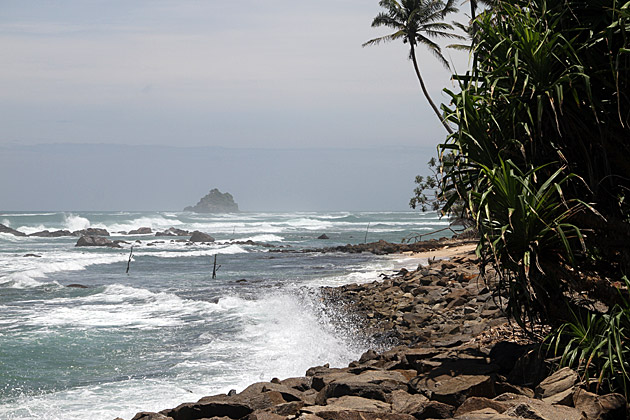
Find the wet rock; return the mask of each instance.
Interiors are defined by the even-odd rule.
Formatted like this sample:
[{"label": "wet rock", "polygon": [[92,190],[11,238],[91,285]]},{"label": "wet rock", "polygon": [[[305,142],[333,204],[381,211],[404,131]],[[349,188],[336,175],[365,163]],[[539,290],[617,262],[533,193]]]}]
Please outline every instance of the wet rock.
[{"label": "wet rock", "polygon": [[118,244],[106,238],[98,236],[82,236],[75,245],[76,247],[89,246],[87,247],[98,246],[102,246],[114,248],[122,248]]},{"label": "wet rock", "polygon": [[31,253],[26,253],[28,254],[24,254],[23,257],[30,257],[41,258],[41,255],[39,255]]},{"label": "wet rock", "polygon": [[106,229],[100,228],[86,228],[88,229],[79,230],[72,232],[73,236],[110,236],[110,234]]},{"label": "wet rock", "polygon": [[159,231],[155,233],[155,236],[190,236],[191,232],[184,230],[172,227],[164,231]]},{"label": "wet rock", "polygon": [[140,228],[133,230],[130,231],[126,234],[131,235],[145,234],[149,234],[153,233],[151,228],[149,227],[140,227]]},{"label": "wet rock", "polygon": [[329,237],[325,234],[320,235],[317,239],[324,240],[329,239]]},{"label": "wet rock", "polygon": [[76,284],[76,283],[74,284],[70,284],[66,285],[66,287],[71,288],[80,288],[84,289],[89,287],[81,284]]},{"label": "wet rock", "polygon": [[215,240],[213,237],[208,234],[198,231],[194,231],[191,236],[190,241],[193,242],[214,242]]},{"label": "wet rock", "polygon": [[27,235],[30,237],[45,237],[49,238],[54,237],[77,236],[68,230],[61,230],[53,231],[46,230],[38,232],[37,232]]},{"label": "wet rock", "polygon": [[0,224],[0,233],[4,233],[11,234],[15,236],[23,237],[27,236],[26,234],[17,230],[11,228],[2,224]]}]

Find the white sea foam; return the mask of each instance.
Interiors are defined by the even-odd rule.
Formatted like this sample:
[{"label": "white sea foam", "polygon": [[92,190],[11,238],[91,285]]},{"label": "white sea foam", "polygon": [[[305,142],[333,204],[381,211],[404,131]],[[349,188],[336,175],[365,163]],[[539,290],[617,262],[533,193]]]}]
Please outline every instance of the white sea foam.
[{"label": "white sea foam", "polygon": [[21,226],[15,229],[22,232],[28,235],[33,233],[42,231],[47,229],[49,230],[51,229],[46,227],[42,224],[38,224],[40,225],[32,226]]},{"label": "white sea foam", "polygon": [[248,237],[235,239],[235,241],[246,241],[250,240],[256,242],[280,242],[284,240],[284,237],[278,235],[270,234],[262,234],[260,235],[256,235]]},{"label": "white sea foam", "polygon": [[[185,257],[208,256],[219,254],[235,254],[246,253],[249,251],[238,245],[231,245],[223,247],[208,247],[192,249],[182,250],[156,251],[149,252],[145,251],[134,252],[134,255],[139,256],[150,256],[162,258],[178,258]],[[149,248],[144,248],[145,250]]]},{"label": "white sea foam", "polygon": [[171,227],[186,228],[185,223],[175,217],[165,217],[160,215],[158,216],[144,216],[135,218],[125,222],[105,224],[104,223],[96,224],[93,226],[104,228],[111,232],[129,231],[137,229],[141,227],[149,227],[154,231],[164,230]]},{"label": "white sea foam", "polygon": [[[42,283],[34,279],[46,278],[47,274],[64,271],[77,271],[84,270],[90,266],[100,264],[111,264],[123,261],[127,261],[128,256],[120,253],[113,254],[97,253],[89,252],[84,253],[74,252],[53,252],[49,253],[43,253],[40,258],[18,258],[14,255],[8,255],[4,254],[0,260],[0,285],[7,287],[18,288],[39,287]],[[7,267],[13,271],[7,272]]]},{"label": "white sea foam", "polygon": [[59,298],[48,301],[26,317],[26,323],[31,326],[44,327],[62,327],[79,329],[94,328],[106,328],[151,329],[182,326],[194,322],[203,322],[202,316],[213,312],[219,308],[217,304],[203,301],[196,301],[183,299],[173,294],[162,292],[156,293],[143,289],[120,285],[112,285],[104,288],[102,292],[85,297],[75,298]]},{"label": "white sea foam", "polygon": [[63,214],[64,221],[63,221],[65,228],[72,232],[89,228],[90,226],[90,221],[84,217],[78,216],[74,214],[70,213],[71,214]]}]

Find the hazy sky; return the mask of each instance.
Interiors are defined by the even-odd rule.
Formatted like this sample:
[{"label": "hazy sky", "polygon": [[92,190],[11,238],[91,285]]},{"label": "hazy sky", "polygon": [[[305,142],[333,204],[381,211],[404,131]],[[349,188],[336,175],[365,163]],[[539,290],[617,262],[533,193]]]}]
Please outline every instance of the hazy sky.
[{"label": "hazy sky", "polygon": [[[348,0],[301,2],[279,0],[223,2],[212,0],[71,0],[57,1],[2,0],[0,7],[0,144],[6,152],[20,146],[58,143],[252,149],[286,150],[305,149],[369,149],[398,147],[402,154],[425,147],[431,148],[444,139],[444,130],[421,94],[404,44],[389,44],[362,49],[361,44],[388,31],[369,27],[372,19],[379,11],[378,1]],[[453,86],[449,75],[429,53],[421,51],[420,62],[431,93],[437,102],[446,101],[441,88]],[[46,160],[46,147],[34,147],[21,166],[38,171],[36,160]],[[56,191],[58,201],[64,197],[56,169],[50,168],[51,198]],[[468,55],[447,51],[457,69],[466,70]],[[0,196],[7,197],[7,183],[16,188],[15,179],[0,182]],[[24,196],[35,185],[20,180]],[[168,153],[169,148],[148,149],[151,154]],[[418,172],[422,170],[428,157],[419,156]],[[0,206],[6,209],[15,207],[11,197]],[[124,207],[125,200],[111,202],[113,207]],[[301,156],[305,164],[311,163],[306,150]],[[405,194],[399,207],[405,208],[409,193]],[[57,207],[57,201],[52,200],[48,208]],[[203,191],[215,187],[211,182]]]}]

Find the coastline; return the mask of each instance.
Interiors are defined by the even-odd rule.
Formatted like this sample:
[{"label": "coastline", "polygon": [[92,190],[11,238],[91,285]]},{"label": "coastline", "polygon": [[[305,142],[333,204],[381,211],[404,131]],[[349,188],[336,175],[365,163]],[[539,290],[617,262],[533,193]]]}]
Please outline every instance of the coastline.
[{"label": "coastline", "polygon": [[537,351],[533,343],[504,317],[487,287],[479,280],[472,244],[449,244],[420,252],[396,254],[427,260],[428,264],[411,271],[404,269],[391,276],[385,275],[371,283],[322,288],[322,297],[328,306],[339,308],[362,332],[383,344],[381,351],[370,350],[344,368],[331,368],[327,365],[311,367],[304,376],[254,383],[242,391],[210,396],[156,413],[140,412],[131,420],[186,420],[207,419],[290,420],[374,419],[403,420],[438,418],[475,420],[520,418],[525,412],[543,419],[592,419],[581,414],[601,397],[579,388],[576,374],[566,368],[548,377],[551,367]]}]

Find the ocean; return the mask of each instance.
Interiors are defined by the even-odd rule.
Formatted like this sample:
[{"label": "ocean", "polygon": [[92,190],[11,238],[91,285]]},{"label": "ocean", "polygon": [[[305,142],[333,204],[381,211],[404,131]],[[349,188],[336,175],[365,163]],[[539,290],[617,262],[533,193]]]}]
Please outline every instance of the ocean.
[{"label": "ocean", "polygon": [[[379,274],[417,266],[420,261],[405,256],[304,252],[299,250],[383,240],[395,242],[412,233],[427,233],[449,225],[435,215],[409,212],[249,213],[206,215],[175,212],[0,212],[0,223],[28,234],[44,230],[106,228],[112,235],[110,239],[124,240],[122,248],[76,247],[77,237],[21,237],[0,233],[0,419],[129,419],[138,411],[157,411],[213,394],[242,389],[254,382],[303,375],[309,367],[328,363],[332,366],[346,366],[374,344],[354,330],[351,322],[342,323],[334,308],[325,308],[318,294],[319,287],[375,281]],[[129,235],[121,233],[147,226],[154,232],[172,228],[209,233],[217,240],[212,245],[179,243],[176,237],[157,237],[153,234]],[[215,254],[219,268],[215,279],[211,278]],[[131,244],[134,254],[126,274]],[[78,283],[86,288],[66,287]],[[316,239],[325,233],[330,239]]]}]

